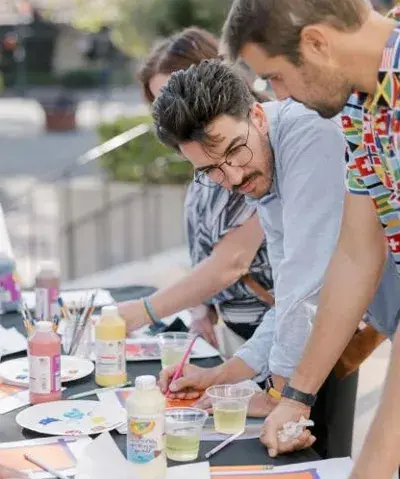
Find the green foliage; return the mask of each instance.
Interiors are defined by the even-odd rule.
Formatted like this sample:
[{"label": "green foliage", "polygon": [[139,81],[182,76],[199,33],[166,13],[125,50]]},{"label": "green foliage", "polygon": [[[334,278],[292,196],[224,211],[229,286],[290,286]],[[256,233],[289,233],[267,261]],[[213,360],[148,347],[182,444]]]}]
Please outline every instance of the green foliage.
[{"label": "green foliage", "polygon": [[[150,131],[102,157],[100,161],[101,166],[105,169],[113,180],[122,181],[140,182],[166,184],[184,184],[192,177],[192,169],[189,162],[185,161],[172,150],[167,148],[158,141],[154,133]],[[138,116],[134,117],[122,117],[113,122],[99,124],[98,133],[102,142],[106,141],[140,124],[152,124],[151,116]]]},{"label": "green foliage", "polygon": [[128,55],[141,57],[147,54],[154,40],[162,36],[167,36],[190,26],[198,26],[206,29],[219,36],[223,24],[233,0],[73,0],[76,7],[76,13],[74,23],[75,27],[96,31],[104,25],[111,26],[111,38],[118,47]]}]

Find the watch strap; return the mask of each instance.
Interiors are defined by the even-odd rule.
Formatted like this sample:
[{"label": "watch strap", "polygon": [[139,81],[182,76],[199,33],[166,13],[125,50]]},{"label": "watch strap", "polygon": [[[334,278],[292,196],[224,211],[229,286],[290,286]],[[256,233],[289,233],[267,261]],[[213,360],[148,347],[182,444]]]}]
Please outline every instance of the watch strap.
[{"label": "watch strap", "polygon": [[273,380],[272,375],[268,375],[266,381],[266,387],[267,395],[268,395],[277,400],[279,400],[283,397],[282,396],[281,392],[276,389],[275,389]]},{"label": "watch strap", "polygon": [[317,396],[310,393],[306,393],[296,389],[286,384],[283,389],[282,393],[282,397],[296,401],[301,403],[309,407],[313,407],[316,401]]}]

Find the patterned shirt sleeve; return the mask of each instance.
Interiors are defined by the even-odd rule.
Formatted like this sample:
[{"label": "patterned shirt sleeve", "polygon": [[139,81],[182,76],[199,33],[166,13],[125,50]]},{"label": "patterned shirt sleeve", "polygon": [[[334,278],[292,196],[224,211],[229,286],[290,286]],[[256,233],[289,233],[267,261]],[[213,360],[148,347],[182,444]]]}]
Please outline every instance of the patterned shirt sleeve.
[{"label": "patterned shirt sleeve", "polygon": [[369,193],[362,179],[358,168],[356,164],[354,156],[349,152],[349,148],[347,148],[346,155],[346,164],[345,185],[346,189],[349,193],[356,194],[361,194],[365,195]]}]

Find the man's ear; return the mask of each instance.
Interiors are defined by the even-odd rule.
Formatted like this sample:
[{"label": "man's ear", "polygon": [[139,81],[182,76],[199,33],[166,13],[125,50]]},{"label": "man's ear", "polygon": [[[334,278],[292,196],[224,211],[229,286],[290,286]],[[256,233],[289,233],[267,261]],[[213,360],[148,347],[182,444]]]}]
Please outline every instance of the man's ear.
[{"label": "man's ear", "polygon": [[268,131],[268,120],[261,103],[257,102],[255,102],[252,106],[250,110],[250,119],[255,127],[263,134],[266,135]]}]

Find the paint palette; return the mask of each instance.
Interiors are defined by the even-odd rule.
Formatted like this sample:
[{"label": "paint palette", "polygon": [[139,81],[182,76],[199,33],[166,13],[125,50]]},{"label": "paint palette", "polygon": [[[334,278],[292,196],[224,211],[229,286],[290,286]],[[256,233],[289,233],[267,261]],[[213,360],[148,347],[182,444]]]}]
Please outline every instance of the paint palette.
[{"label": "paint palette", "polygon": [[97,434],[115,429],[126,423],[126,415],[124,410],[119,408],[112,409],[108,408],[101,402],[84,400],[72,401],[65,400],[45,403],[36,405],[28,408],[19,413],[16,417],[16,422],[22,427],[42,434],[53,435],[77,436]]},{"label": "paint palette", "polygon": [[[29,387],[29,369],[28,358],[21,358],[4,362],[0,364],[0,378],[2,378],[4,383],[25,387]],[[61,380],[63,383],[80,379],[90,375],[94,369],[94,364],[89,360],[77,357],[69,356],[61,356]]]}]

